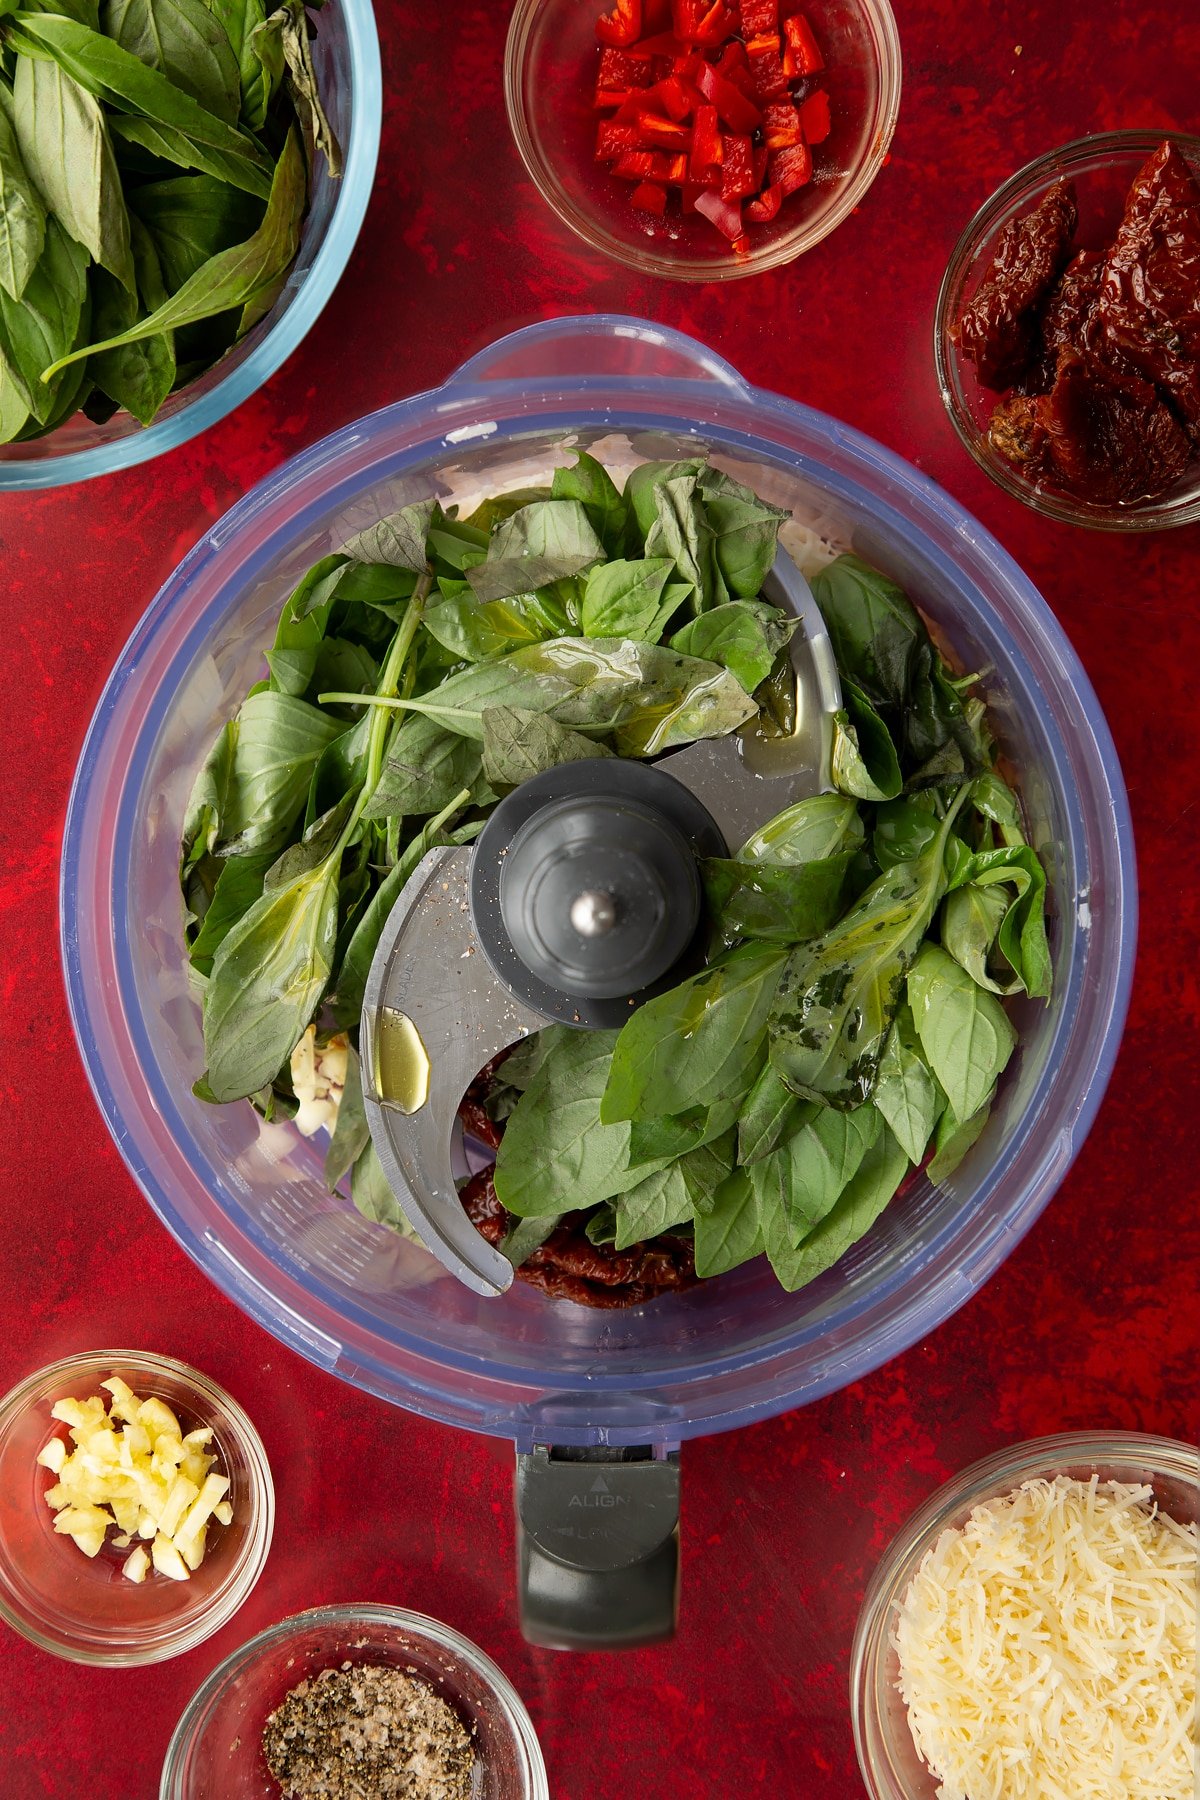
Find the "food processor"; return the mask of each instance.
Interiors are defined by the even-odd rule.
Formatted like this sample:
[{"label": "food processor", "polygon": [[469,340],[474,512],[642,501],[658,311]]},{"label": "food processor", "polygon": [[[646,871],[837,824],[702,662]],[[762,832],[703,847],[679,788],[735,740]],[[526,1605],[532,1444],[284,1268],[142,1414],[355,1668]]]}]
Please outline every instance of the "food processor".
[{"label": "food processor", "polygon": [[[670,1631],[676,1602],[678,1453],[685,1438],[761,1419],[844,1386],[933,1329],[986,1281],[1049,1200],[1094,1118],[1115,1057],[1129,992],[1137,920],[1132,835],[1116,754],[1093,692],[1065,635],[1039,595],[987,531],[909,464],[833,420],[747,384],[725,361],[685,336],[633,318],[548,320],[490,346],[437,389],[355,422],[272,473],[205,536],[154,600],[117,663],[88,734],[69,810],[62,879],[63,954],[73,1019],[95,1094],[128,1165],[162,1221],[220,1288],[293,1349],[366,1390],[435,1419],[509,1439],[517,1449],[524,1627],[537,1643],[645,1643]],[[916,1174],[843,1261],[797,1293],[785,1294],[763,1260],[629,1310],[592,1312],[505,1280],[451,1213],[444,1162],[435,1162],[422,1228],[440,1254],[368,1221],[323,1186],[320,1147],[243,1106],[208,1107],[191,1093],[203,1066],[202,1029],[183,944],[177,846],[189,789],[215,732],[257,676],[282,603],[308,566],[387,513],[430,494],[468,510],[485,496],[540,480],[583,447],[621,477],[642,460],[703,455],[793,516],[782,537],[800,571],[849,548],[903,585],[961,668],[985,671],[991,720],[1050,876],[1053,999],[1012,1005],[1020,1040],[986,1130],[953,1176],[935,1187]],[[621,899],[592,876],[543,915],[473,885],[469,852],[454,877],[481,950],[464,962],[538,1020],[559,1016],[536,988],[515,993],[482,946],[495,913],[566,993],[601,961],[550,928],[576,909],[582,943],[602,944]],[[421,887],[409,888],[372,978],[367,1005],[406,1013],[405,995],[390,985]],[[701,806],[728,846],[716,781],[676,780],[665,757],[650,774]],[[442,1157],[457,1074],[434,1089],[435,1156]],[[376,1140],[385,1143],[420,1116],[377,1105]],[[534,819],[556,806],[604,796],[538,792]],[[421,986],[428,1006],[452,990],[448,980]],[[417,1033],[431,1052],[439,1029],[430,1015]],[[820,626],[796,636],[819,656]],[[509,817],[513,845],[528,820]]]}]

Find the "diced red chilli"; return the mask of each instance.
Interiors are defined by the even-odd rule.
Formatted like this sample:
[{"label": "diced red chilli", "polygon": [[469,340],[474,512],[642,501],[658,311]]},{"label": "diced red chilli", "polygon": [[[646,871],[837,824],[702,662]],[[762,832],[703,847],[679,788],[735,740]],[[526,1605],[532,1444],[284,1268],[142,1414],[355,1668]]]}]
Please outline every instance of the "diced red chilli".
[{"label": "diced red chilli", "polygon": [[823,90],[817,90],[803,102],[799,108],[800,119],[805,141],[811,146],[819,145],[828,139],[831,129],[831,117],[829,97]]},{"label": "diced red chilli", "polygon": [[665,215],[667,199],[665,187],[652,182],[644,182],[635,188],[631,196],[631,204],[635,210],[661,218]]},{"label": "diced red chilli", "polygon": [[671,178],[672,159],[657,150],[633,150],[625,153],[616,159],[612,172],[619,179],[636,183],[647,181],[668,182]]},{"label": "diced red chilli", "polygon": [[725,133],[723,140],[722,180],[719,192],[722,199],[728,200],[745,198],[755,193],[757,185],[754,178],[752,144],[749,136]]},{"label": "diced red chilli", "polygon": [[781,150],[804,142],[800,116],[796,108],[789,102],[774,102],[765,107],[763,117],[765,143],[770,151]]},{"label": "diced red chilli", "polygon": [[787,98],[788,84],[784,70],[777,37],[766,37],[752,40],[747,44],[752,79],[757,97],[762,102]]},{"label": "diced red chilli", "polygon": [[723,160],[723,152],[716,108],[709,104],[698,109],[694,123],[689,170],[692,180],[704,183],[713,170],[719,170]]},{"label": "diced red chilli", "polygon": [[747,220],[758,223],[767,222],[775,218],[780,210],[783,197],[781,188],[775,184],[763,189],[758,198],[749,202],[744,210]]},{"label": "diced red chilli", "polygon": [[637,128],[639,134],[638,147],[647,148],[659,148],[672,152],[691,149],[692,133],[690,128],[653,114],[643,113],[638,121]]},{"label": "diced red chilli", "polygon": [[625,106],[630,99],[631,92],[637,92],[641,90],[612,90],[608,91],[597,88],[593,103],[595,110],[601,111]]},{"label": "diced red chilli", "polygon": [[607,46],[601,52],[597,83],[599,89],[624,89],[650,86],[650,72],[644,58],[637,54]]},{"label": "diced red chilli", "polygon": [[776,30],[778,26],[778,0],[739,0],[742,36],[748,38]]},{"label": "diced red chilli", "polygon": [[597,160],[610,160],[639,147],[638,127],[635,123],[602,122],[598,129],[596,154]]},{"label": "diced red chilli", "polygon": [[802,144],[772,152],[768,166],[772,184],[779,186],[785,198],[808,182],[812,175],[812,156],[807,145]]},{"label": "diced red chilli", "polygon": [[795,61],[797,75],[806,75],[815,73],[824,67],[824,61],[812,30],[803,14],[796,14],[785,19],[783,27],[785,38]]},{"label": "diced red chilli", "polygon": [[709,65],[705,65],[698,75],[697,85],[705,100],[716,106],[719,117],[730,130],[741,133],[752,133],[762,123],[762,115],[758,107],[735,86]]}]

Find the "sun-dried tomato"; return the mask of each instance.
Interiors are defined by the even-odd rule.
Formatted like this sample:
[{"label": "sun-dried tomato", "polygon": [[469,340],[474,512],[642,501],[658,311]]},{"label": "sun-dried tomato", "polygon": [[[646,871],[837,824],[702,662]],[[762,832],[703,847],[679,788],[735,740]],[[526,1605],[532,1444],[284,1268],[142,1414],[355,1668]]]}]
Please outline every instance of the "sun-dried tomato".
[{"label": "sun-dried tomato", "polygon": [[1000,391],[1013,385],[1032,362],[1037,347],[1037,307],[1049,292],[1067,262],[1078,218],[1074,184],[1060,180],[1049,189],[1036,209],[1024,217],[1010,220],[1001,233],[989,272],[950,331],[953,340],[976,366],[981,383]]}]

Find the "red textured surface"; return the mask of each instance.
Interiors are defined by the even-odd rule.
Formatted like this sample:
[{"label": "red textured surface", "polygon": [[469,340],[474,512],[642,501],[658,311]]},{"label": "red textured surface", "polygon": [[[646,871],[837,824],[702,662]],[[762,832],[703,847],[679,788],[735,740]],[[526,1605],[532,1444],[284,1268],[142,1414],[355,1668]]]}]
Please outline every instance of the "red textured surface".
[{"label": "red textured surface", "polygon": [[[192,1654],[149,1672],[94,1673],[46,1657],[7,1633],[0,1639],[0,1798],[151,1800],[175,1718],[205,1673],[256,1629],[308,1604],[365,1597],[428,1609],[480,1641],[518,1684],[541,1732],[556,1800],[659,1794],[703,1800],[737,1794],[860,1800],[845,1696],[849,1644],[863,1582],[890,1534],[918,1500],[968,1460],[1010,1440],[1061,1428],[1116,1426],[1194,1437],[1197,1421],[1196,1046],[1199,1036],[1195,676],[1200,643],[1200,530],[1122,541],[1047,524],[999,493],[959,450],[934,389],[929,337],[935,291],[955,234],[1013,167],[1066,138],[1120,125],[1194,127],[1200,20],[1169,0],[1119,0],[1098,22],[1087,0],[977,0],[896,0],[907,71],[902,116],[889,165],[855,217],[792,269],[728,288],[690,289],[640,282],[582,251],[529,189],[504,126],[500,76],[505,6],[380,0],[388,106],[378,185],[349,273],[309,339],[265,391],[203,439],[152,465],[69,492],[0,499],[0,578],[6,633],[0,668],[9,754],[0,801],[0,1193],[0,1390],[56,1354],[113,1343],[151,1346],[198,1363],[246,1404],[266,1439],[281,1502],[275,1546],[262,1584],[233,1624]],[[61,822],[78,747],[105,674],[140,612],[195,538],[267,470],[338,424],[444,377],[460,358],[517,323],[592,308],[638,311],[697,333],[758,382],[827,409],[911,457],[987,522],[1039,584],[1078,646],[1110,718],[1131,791],[1141,864],[1143,936],[1130,1024],[1105,1108],[1059,1197],[982,1295],[921,1345],[838,1396],[777,1421],[686,1449],[683,1623],[673,1646],[633,1655],[563,1658],[524,1647],[515,1627],[507,1450],[390,1410],[296,1360],[218,1295],[160,1229],[135,1189],[89,1098],[59,979],[55,891]]]}]

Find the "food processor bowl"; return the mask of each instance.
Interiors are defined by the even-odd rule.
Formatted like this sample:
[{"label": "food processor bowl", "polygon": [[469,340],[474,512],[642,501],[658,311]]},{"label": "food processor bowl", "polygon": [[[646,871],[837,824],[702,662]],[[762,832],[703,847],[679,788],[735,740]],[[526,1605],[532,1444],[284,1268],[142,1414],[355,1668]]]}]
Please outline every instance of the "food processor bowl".
[{"label": "food processor bowl", "polygon": [[[1088,679],[1052,612],[997,542],[946,494],[897,456],[818,412],[749,386],[725,361],[685,336],[630,317],[600,316],[549,321],[511,335],[464,364],[443,387],[384,409],[325,439],[267,477],[201,540],[154,600],[119,659],[87,736],[70,805],[62,870],[63,951],[72,1016],[96,1097],[131,1171],[167,1228],[224,1292],[293,1349],[368,1391],[446,1423],[513,1439],[518,1448],[655,1446],[659,1460],[683,1439],[764,1418],[837,1389],[905,1348],[950,1315],[990,1276],[1047,1204],[1093,1121],[1114,1061],[1128,998],[1137,929],[1130,816],[1113,743]],[[177,875],[179,833],[190,785],[215,732],[259,675],[281,603],[308,566],[388,511],[431,493],[469,508],[485,494],[535,481],[584,446],[620,474],[642,459],[707,453],[827,543],[854,550],[907,588],[962,668],[987,670],[994,729],[1023,793],[1034,841],[1050,869],[1054,999],[1013,1007],[1021,1039],[985,1133],[953,1176],[936,1187],[916,1176],[840,1264],[797,1293],[785,1294],[764,1261],[627,1311],[589,1311],[516,1284],[501,1300],[470,1292],[417,1245],[367,1221],[323,1186],[320,1146],[242,1106],[205,1106],[190,1091],[204,1064],[199,1005],[189,985]]]}]

